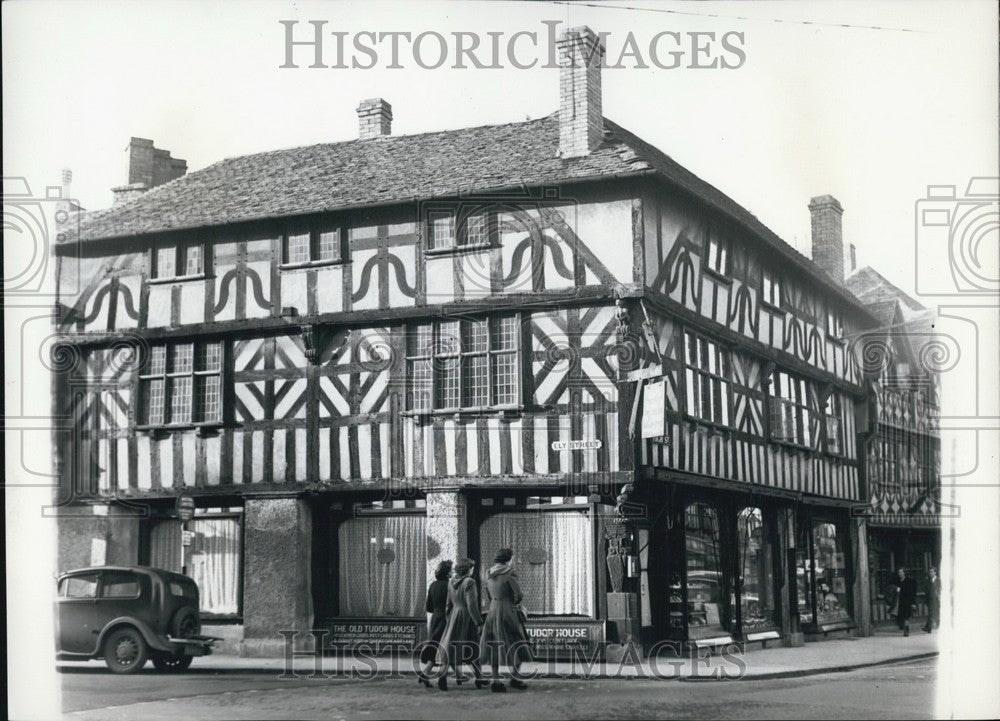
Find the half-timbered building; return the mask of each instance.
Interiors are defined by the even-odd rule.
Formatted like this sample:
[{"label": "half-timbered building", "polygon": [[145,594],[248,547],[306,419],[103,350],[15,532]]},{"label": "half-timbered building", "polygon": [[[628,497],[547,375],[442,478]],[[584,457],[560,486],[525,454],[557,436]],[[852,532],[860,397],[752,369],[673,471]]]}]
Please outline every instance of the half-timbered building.
[{"label": "half-timbered building", "polygon": [[928,614],[925,580],[931,567],[941,570],[941,516],[951,510],[941,502],[940,409],[939,355],[946,347],[935,334],[933,314],[869,266],[848,277],[846,284],[880,320],[879,328],[868,333],[862,363],[868,367],[871,408],[866,426],[859,428],[859,444],[868,482],[870,600],[873,623],[891,622],[884,599],[899,566],[918,581],[917,615]]},{"label": "half-timbered building", "polygon": [[[731,199],[601,113],[601,45],[586,27],[562,37],[559,112],[526,122],[406,136],[391,135],[392,109],[381,98],[361,103],[359,139],[232,158],[163,183],[130,180],[114,208],[84,217],[79,234],[57,249],[63,282],[59,334],[69,350],[58,402],[73,428],[58,437],[62,483],[61,566],[135,561],[187,571],[201,585],[203,609],[245,654],[282,652],[284,630],[328,629],[328,644],[419,640],[426,587],[439,560],[470,556],[484,569],[500,546],[515,549],[532,639],[550,651],[672,641],[709,645],[868,629],[866,516],[851,510],[869,503],[856,422],[869,397],[852,340],[880,322],[844,285],[839,202],[827,195],[812,201],[814,261],[802,256]],[[192,498],[196,512],[185,525],[176,516],[177,497]],[[140,142],[141,162],[179,163]]]}]

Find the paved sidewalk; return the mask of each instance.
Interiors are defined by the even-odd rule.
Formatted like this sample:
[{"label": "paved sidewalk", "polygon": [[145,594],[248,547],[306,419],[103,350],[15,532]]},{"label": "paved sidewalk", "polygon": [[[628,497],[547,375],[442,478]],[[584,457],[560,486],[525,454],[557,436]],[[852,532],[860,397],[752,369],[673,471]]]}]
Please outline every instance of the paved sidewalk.
[{"label": "paved sidewalk", "polygon": [[[926,634],[918,629],[906,638],[895,632],[883,632],[867,638],[844,637],[809,643],[802,647],[792,648],[781,647],[749,650],[744,654],[725,654],[696,659],[663,656],[658,660],[627,658],[620,663],[598,662],[591,666],[585,662],[538,662],[526,665],[522,672],[528,677],[561,678],[627,678],[695,681],[728,680],[762,680],[797,677],[850,670],[933,657],[938,653],[937,634]],[[190,673],[274,674],[285,678],[308,677],[317,673],[317,658],[312,655],[294,658],[292,672],[286,674],[284,658],[242,658],[237,656],[218,654],[194,660]],[[407,657],[358,658],[326,656],[319,658],[318,674],[328,676],[351,674],[364,679],[377,675],[397,676],[416,673],[416,663]],[[60,662],[62,668],[80,667],[80,662]]]}]

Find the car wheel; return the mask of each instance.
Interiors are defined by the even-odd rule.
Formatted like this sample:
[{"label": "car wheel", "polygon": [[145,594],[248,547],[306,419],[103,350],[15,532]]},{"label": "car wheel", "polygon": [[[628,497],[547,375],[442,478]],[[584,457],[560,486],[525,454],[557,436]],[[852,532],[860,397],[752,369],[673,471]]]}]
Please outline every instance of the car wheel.
[{"label": "car wheel", "polygon": [[104,657],[106,665],[113,673],[122,674],[135,673],[143,667],[148,657],[149,649],[147,644],[141,633],[134,627],[124,627],[111,632],[104,645]]},{"label": "car wheel", "polygon": [[174,617],[171,624],[171,635],[176,638],[189,638],[197,634],[200,626],[197,612],[191,608],[181,608]]},{"label": "car wheel", "polygon": [[180,654],[158,653],[153,653],[152,660],[154,666],[157,671],[178,673],[186,670],[190,667],[193,660],[192,656]]}]

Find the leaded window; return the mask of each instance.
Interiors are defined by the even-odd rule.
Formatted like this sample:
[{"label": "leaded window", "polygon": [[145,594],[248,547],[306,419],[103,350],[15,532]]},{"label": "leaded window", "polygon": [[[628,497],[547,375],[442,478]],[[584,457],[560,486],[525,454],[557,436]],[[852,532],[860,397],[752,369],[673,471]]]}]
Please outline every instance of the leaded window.
[{"label": "leaded window", "polygon": [[153,252],[152,269],[152,279],[165,279],[204,276],[205,270],[205,248],[200,244],[180,244],[156,248]]},{"label": "leaded window", "polygon": [[218,341],[204,341],[155,345],[150,347],[146,361],[139,376],[140,424],[152,426],[220,422],[222,418],[222,344]]},{"label": "leaded window", "polygon": [[516,406],[520,401],[519,347],[519,324],[517,316],[500,316],[478,319],[464,319],[414,324],[407,331],[407,347],[408,409],[416,411],[473,409]]},{"label": "leaded window", "polygon": [[685,332],[685,369],[687,413],[696,418],[727,427],[730,422],[731,373],[728,352],[717,343],[690,332]]},{"label": "leaded window", "polygon": [[812,416],[808,401],[808,383],[803,379],[795,377],[783,371],[775,371],[772,378],[771,391],[771,407],[770,414],[772,439],[807,446],[811,443],[811,424]]}]

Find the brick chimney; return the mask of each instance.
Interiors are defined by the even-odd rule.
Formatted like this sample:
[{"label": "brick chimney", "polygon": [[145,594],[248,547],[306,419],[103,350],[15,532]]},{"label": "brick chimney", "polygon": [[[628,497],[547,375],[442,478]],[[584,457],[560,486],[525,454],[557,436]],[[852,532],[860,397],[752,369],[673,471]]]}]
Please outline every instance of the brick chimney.
[{"label": "brick chimney", "polygon": [[560,61],[560,108],[559,115],[560,137],[560,155],[567,158],[585,156],[598,147],[603,140],[604,130],[602,111],[601,68],[605,51],[602,41],[588,26],[566,29],[557,42]]},{"label": "brick chimney", "polygon": [[128,150],[128,184],[112,188],[114,195],[114,205],[119,205],[135,198],[152,188],[183,176],[187,170],[186,160],[172,158],[169,151],[155,148],[152,140],[132,136]]},{"label": "brick chimney", "polygon": [[812,198],[808,206],[811,213],[812,258],[815,263],[836,281],[842,284],[844,280],[844,254],[842,224],[843,208],[837,199],[829,194]]},{"label": "brick chimney", "polygon": [[359,121],[359,139],[364,140],[391,135],[392,108],[390,104],[382,98],[371,98],[361,102],[357,109]]}]

